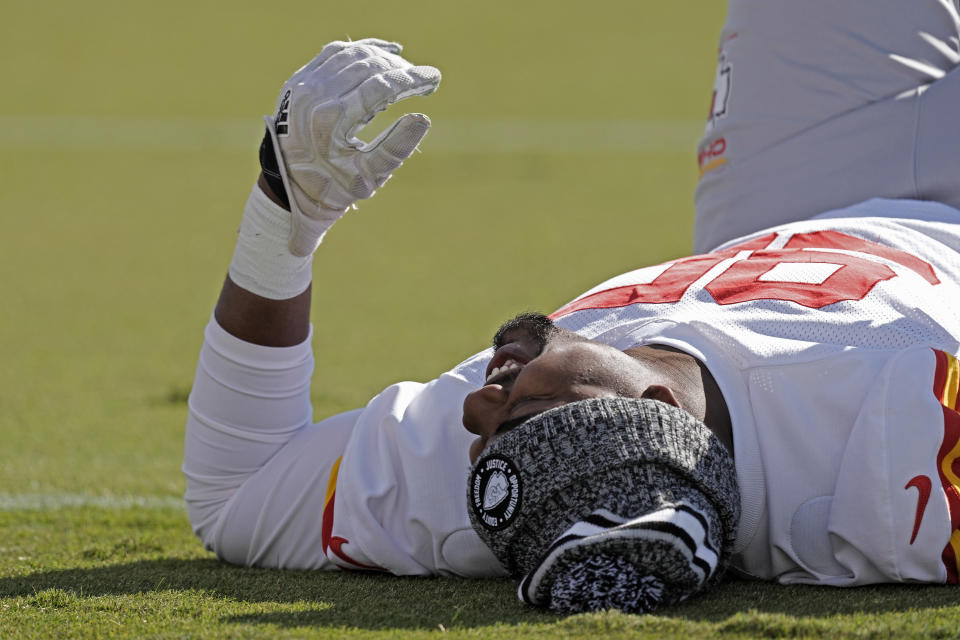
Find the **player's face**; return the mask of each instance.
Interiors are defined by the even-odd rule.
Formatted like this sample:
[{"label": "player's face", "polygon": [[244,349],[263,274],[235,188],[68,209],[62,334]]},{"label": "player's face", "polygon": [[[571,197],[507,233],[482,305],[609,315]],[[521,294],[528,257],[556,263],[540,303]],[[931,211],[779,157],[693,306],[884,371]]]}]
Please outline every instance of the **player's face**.
[{"label": "player's face", "polygon": [[466,397],[463,408],[463,422],[466,429],[479,436],[470,447],[470,460],[475,461],[485,447],[506,432],[532,417],[549,409],[580,400],[605,397],[640,397],[647,385],[642,385],[644,368],[630,356],[612,347],[590,341],[573,333],[553,326],[545,316],[527,314],[503,324],[494,340],[495,353],[488,367],[484,386]]}]

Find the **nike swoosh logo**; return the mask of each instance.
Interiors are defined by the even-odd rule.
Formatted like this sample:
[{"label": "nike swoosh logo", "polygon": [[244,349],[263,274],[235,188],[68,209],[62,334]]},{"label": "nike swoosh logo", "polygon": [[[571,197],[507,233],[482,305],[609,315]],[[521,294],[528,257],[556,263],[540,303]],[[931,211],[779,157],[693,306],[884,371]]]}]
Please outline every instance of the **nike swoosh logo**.
[{"label": "nike swoosh logo", "polygon": [[329,547],[336,556],[342,560],[358,568],[362,569],[378,571],[386,571],[382,568],[374,565],[367,565],[359,562],[353,559],[344,551],[341,548],[343,544],[349,544],[348,540],[339,536],[332,536],[329,541]]},{"label": "nike swoosh logo", "polygon": [[918,499],[914,526],[912,535],[910,541],[911,546],[914,543],[931,493],[932,483],[929,477],[925,475],[918,475],[908,481],[904,488],[906,490],[914,486],[918,491]]}]

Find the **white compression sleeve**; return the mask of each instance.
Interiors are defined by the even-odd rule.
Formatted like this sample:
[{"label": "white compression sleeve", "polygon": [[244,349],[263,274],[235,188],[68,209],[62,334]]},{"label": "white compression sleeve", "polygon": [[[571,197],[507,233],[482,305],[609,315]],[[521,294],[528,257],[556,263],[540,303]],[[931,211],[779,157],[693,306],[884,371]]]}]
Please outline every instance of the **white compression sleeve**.
[{"label": "white compression sleeve", "polygon": [[309,340],[291,347],[265,347],[244,342],[229,334],[212,319],[205,329],[205,337],[190,398],[183,469],[187,479],[186,501],[192,525],[208,547],[214,548],[217,523],[228,500],[248,479],[258,471],[293,437],[312,423],[312,410],[309,396],[313,359]]},{"label": "white compression sleeve", "polygon": [[289,250],[291,227],[291,213],[270,200],[255,184],[246,205],[229,271],[230,279],[240,287],[265,298],[281,300],[294,297],[307,289],[312,278],[312,255],[301,257],[292,255]]},{"label": "white compression sleeve", "polygon": [[336,568],[323,552],[321,522],[331,470],[344,451],[359,411],[337,414],[313,426],[310,402],[310,381],[313,359],[309,340],[291,347],[267,347],[244,342],[226,332],[212,318],[207,327],[189,403],[183,467],[187,482],[185,498],[192,527],[204,544],[221,558],[236,564],[299,568]]}]

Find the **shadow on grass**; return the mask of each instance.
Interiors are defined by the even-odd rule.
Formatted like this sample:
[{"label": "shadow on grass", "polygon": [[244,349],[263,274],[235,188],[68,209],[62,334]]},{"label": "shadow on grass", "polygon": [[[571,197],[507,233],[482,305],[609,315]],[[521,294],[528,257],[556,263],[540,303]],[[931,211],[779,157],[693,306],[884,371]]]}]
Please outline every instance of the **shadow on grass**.
[{"label": "shadow on grass", "polygon": [[825,587],[798,585],[786,586],[767,582],[740,580],[728,580],[718,587],[679,605],[661,610],[657,614],[695,621],[718,622],[738,613],[753,610],[761,613],[780,614],[796,617],[820,618],[838,615],[893,613],[922,609],[933,609],[958,606],[960,592],[956,586],[925,584],[888,584],[849,588]]},{"label": "shadow on grass", "polygon": [[[288,627],[315,626],[378,629],[436,629],[438,625],[468,627],[557,621],[560,617],[518,603],[512,581],[453,578],[405,578],[367,574],[240,568],[209,559],[159,559],[98,567],[45,571],[24,576],[0,578],[0,597],[30,596],[49,589],[59,589],[78,596],[129,595],[168,591],[198,591],[239,602],[297,604],[294,610],[250,613],[225,617],[224,622],[274,624]],[[802,617],[884,613],[956,606],[959,593],[955,587],[932,585],[882,585],[849,589],[796,586],[733,580],[685,603],[657,611],[659,616],[702,622],[718,622],[748,610]]]},{"label": "shadow on grass", "polygon": [[225,617],[224,622],[267,623],[293,627],[305,626],[348,627],[371,629],[437,629],[438,625],[472,627],[500,624],[551,622],[560,617],[522,605],[517,599],[515,587],[510,580],[480,580],[461,578],[415,578],[372,574],[245,568],[228,565],[213,559],[160,559],[96,567],[45,571],[23,576],[0,578],[0,597],[31,596],[48,589],[58,589],[78,596],[127,595],[168,591],[200,591],[215,597],[250,603],[303,604],[290,611],[259,612]]}]

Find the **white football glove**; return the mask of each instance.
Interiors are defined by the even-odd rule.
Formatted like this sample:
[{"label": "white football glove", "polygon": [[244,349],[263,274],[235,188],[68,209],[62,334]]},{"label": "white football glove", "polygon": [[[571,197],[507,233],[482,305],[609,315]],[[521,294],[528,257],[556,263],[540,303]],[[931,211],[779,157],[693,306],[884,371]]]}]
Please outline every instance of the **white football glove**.
[{"label": "white football glove", "polygon": [[429,66],[415,66],[399,56],[400,44],[370,38],[352,42],[334,42],[325,46],[314,59],[295,73],[285,84],[278,99],[276,117],[265,116],[292,212],[291,254],[298,256],[309,256],[319,244],[324,234],[357,200],[370,197],[414,151],[429,129],[431,121],[423,113],[408,114],[401,117],[370,143],[357,139],[354,135],[378,113],[397,101],[415,95],[427,95],[436,90],[441,78],[439,70]]}]

